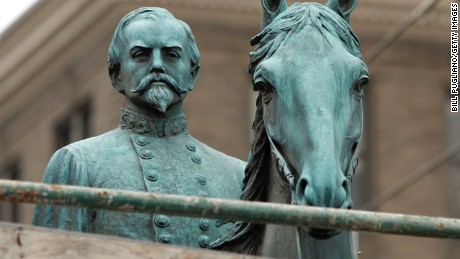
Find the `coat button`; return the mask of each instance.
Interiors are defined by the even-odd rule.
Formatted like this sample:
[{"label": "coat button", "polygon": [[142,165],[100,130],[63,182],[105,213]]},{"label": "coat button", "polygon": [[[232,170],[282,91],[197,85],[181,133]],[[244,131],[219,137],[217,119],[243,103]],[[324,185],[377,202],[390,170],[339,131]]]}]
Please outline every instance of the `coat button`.
[{"label": "coat button", "polygon": [[159,177],[159,174],[156,172],[154,171],[150,171],[146,174],[146,178],[151,181],[157,181]]},{"label": "coat button", "polygon": [[192,143],[188,142],[190,143],[186,143],[186,148],[191,151],[194,152],[196,151],[196,146]]},{"label": "coat button", "polygon": [[191,160],[197,164],[201,164],[202,161],[200,157],[195,155],[194,154],[191,158]]},{"label": "coat button", "polygon": [[144,146],[150,143],[150,140],[147,138],[143,136],[140,136],[135,139],[136,144],[141,145],[139,146]]},{"label": "coat button", "polygon": [[220,228],[221,226],[225,224],[225,222],[221,220],[217,220],[215,223],[215,227]]},{"label": "coat button", "polygon": [[167,216],[163,215],[156,215],[154,219],[154,223],[159,227],[163,228],[168,226],[169,224],[169,218]]},{"label": "coat button", "polygon": [[210,240],[209,236],[205,235],[201,235],[198,240],[199,242],[200,247],[205,248],[207,248],[209,246]]},{"label": "coat button", "polygon": [[140,155],[141,158],[145,159],[149,159],[153,158],[153,152],[150,150],[142,150],[139,155]]},{"label": "coat button", "polygon": [[199,197],[208,197],[208,193],[206,191],[200,190],[198,194]]},{"label": "coat button", "polygon": [[162,243],[168,244],[172,242],[172,235],[168,233],[163,233],[159,235],[159,241]]},{"label": "coat button", "polygon": [[205,176],[200,174],[201,175],[197,175],[195,178],[199,184],[204,185],[208,184],[207,183],[207,180]]},{"label": "coat button", "polygon": [[200,219],[200,226],[199,224],[200,229],[204,231],[208,231],[210,227],[210,221],[207,219]]}]

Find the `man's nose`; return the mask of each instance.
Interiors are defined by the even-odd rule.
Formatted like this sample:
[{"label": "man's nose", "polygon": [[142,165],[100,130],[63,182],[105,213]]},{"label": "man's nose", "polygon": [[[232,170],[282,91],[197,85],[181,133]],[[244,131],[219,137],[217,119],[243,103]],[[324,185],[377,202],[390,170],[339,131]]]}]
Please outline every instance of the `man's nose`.
[{"label": "man's nose", "polygon": [[165,72],[164,69],[162,56],[160,51],[154,51],[152,57],[150,72],[153,73],[163,73]]}]

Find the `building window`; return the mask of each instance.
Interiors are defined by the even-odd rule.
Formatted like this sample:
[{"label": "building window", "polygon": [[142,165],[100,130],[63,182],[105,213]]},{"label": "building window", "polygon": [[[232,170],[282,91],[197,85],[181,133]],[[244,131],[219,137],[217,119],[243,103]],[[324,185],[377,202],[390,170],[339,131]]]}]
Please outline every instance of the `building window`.
[{"label": "building window", "polygon": [[90,119],[91,113],[90,102],[86,101],[72,109],[68,112],[64,119],[60,120],[55,127],[55,145],[56,149],[61,148],[73,142],[90,137]]},{"label": "building window", "polygon": [[[5,202],[0,202],[0,221],[18,222],[19,220],[19,212],[18,205],[17,203]],[[0,175],[0,179],[14,180],[18,180],[20,176],[20,171],[19,162],[15,161],[1,168]]]}]

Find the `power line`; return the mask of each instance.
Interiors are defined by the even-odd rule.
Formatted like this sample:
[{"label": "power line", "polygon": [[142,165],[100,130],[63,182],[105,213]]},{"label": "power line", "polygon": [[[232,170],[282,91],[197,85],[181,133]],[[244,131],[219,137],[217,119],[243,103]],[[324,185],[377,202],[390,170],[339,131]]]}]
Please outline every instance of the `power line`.
[{"label": "power line", "polygon": [[410,27],[423,15],[435,6],[440,0],[425,0],[414,9],[401,23],[392,30],[383,38],[376,44],[367,52],[364,54],[364,59],[368,65],[370,63],[379,55],[400,36]]},{"label": "power line", "polygon": [[402,192],[407,188],[429,174],[442,165],[455,157],[460,154],[460,142],[443,152],[436,157],[431,161],[424,165],[392,187],[377,196],[359,208],[363,210],[374,210],[396,196]]}]

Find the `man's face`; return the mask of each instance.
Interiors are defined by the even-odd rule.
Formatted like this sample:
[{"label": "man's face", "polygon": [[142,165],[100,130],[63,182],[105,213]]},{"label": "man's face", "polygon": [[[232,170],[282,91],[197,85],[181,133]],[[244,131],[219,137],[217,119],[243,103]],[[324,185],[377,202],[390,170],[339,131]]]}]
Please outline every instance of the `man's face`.
[{"label": "man's face", "polygon": [[169,20],[153,20],[148,18],[133,21],[124,28],[122,32],[122,42],[120,60],[120,70],[118,78],[119,87],[123,90],[129,102],[137,106],[149,109],[155,109],[163,113],[172,106],[177,103],[182,101],[185,96],[187,91],[191,90],[198,71],[197,67],[192,68],[188,46],[189,40],[185,31],[177,22]]}]

